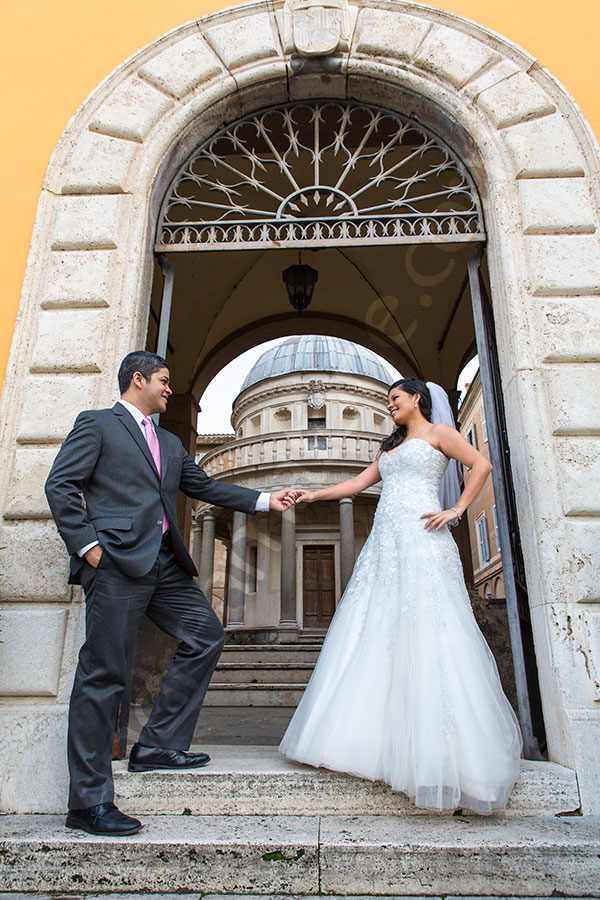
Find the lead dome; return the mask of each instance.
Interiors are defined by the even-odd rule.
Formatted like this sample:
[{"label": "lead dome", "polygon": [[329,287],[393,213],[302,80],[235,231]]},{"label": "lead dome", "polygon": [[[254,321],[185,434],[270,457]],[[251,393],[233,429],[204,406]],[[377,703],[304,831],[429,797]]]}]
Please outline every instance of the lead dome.
[{"label": "lead dome", "polygon": [[265,351],[251,368],[242,385],[240,393],[262,380],[295,372],[342,372],[370,377],[388,386],[394,379],[392,374],[373,352],[350,341],[334,337],[313,335],[291,336],[276,346]]}]

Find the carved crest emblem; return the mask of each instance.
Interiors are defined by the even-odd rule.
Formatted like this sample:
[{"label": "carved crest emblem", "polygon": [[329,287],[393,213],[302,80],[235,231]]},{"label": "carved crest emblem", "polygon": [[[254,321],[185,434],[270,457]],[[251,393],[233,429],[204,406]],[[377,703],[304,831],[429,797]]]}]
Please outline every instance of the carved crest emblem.
[{"label": "carved crest emblem", "polygon": [[349,13],[348,0],[286,0],[284,11],[288,33],[297,52],[302,55],[326,55],[335,52],[341,43],[346,41],[349,33]]},{"label": "carved crest emblem", "polygon": [[325,388],[322,381],[312,379],[307,386],[308,392],[308,403],[310,407],[316,410],[322,409],[325,405],[326,401]]}]

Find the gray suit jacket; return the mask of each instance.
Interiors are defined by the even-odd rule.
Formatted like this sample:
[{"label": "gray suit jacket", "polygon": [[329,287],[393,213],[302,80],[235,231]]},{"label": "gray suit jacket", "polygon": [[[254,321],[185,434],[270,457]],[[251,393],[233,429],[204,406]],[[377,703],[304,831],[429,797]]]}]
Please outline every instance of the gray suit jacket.
[{"label": "gray suit jacket", "polygon": [[254,514],[259,492],[246,488],[222,483],[211,478],[193,462],[178,438],[160,427],[156,429],[160,446],[162,478],[158,473],[148,445],[137,423],[125,407],[118,403],[111,409],[85,411],[80,414],[56,457],[45,486],[46,495],[57,526],[71,556],[71,583],[79,583],[79,573],[84,561],[77,556],[77,550],[96,540],[125,574],[132,577],[141,577],[149,572],[157,558],[161,544],[163,506],[169,521],[174,552],[182,566],[192,575],[198,574],[177,528],[176,501],[179,490],[191,497],[219,506]]}]

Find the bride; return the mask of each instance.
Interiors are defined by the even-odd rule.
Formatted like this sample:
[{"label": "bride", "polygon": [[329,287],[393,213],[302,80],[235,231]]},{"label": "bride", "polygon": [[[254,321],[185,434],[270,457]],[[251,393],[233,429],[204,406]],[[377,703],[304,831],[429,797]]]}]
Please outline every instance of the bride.
[{"label": "bride", "polygon": [[[396,427],[383,443],[378,458],[358,476],[317,491],[297,491],[296,502],[339,499],[359,493],[380,480],[384,481],[373,525],[329,629],[314,673],[279,748],[288,759],[388,783],[395,790],[405,792],[417,806],[439,810],[463,807],[484,814],[504,808],[519,773],[521,737],[516,717],[502,690],[495,661],[475,621],[463,577],[458,550],[447,526],[460,517],[479,492],[491,468],[491,464],[450,425],[453,421],[446,393],[437,385],[404,378],[390,387],[387,407]],[[472,470],[462,494],[456,474],[460,462]],[[456,493],[447,501],[447,493],[454,480]]]}]

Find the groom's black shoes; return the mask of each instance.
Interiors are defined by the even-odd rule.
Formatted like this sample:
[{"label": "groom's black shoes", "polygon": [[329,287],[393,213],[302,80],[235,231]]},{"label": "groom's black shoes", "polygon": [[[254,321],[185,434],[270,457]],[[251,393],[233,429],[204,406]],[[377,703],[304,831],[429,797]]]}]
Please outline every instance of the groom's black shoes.
[{"label": "groom's black shoes", "polygon": [[160,769],[188,769],[202,767],[211,759],[206,753],[192,753],[176,750],[147,747],[137,743],[131,749],[128,766],[128,771],[142,772]]},{"label": "groom's black shoes", "polygon": [[140,821],[124,814],[111,802],[107,802],[83,809],[69,810],[65,824],[67,828],[82,830],[91,834],[113,836],[124,836],[136,833],[143,827]]}]

